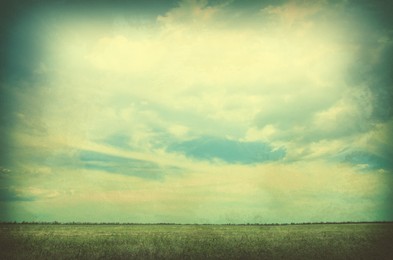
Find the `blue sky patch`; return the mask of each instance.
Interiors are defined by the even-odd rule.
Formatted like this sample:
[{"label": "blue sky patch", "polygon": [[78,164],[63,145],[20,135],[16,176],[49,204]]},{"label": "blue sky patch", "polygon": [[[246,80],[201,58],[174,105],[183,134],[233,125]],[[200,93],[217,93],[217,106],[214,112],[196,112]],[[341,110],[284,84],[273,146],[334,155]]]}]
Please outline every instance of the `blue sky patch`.
[{"label": "blue sky patch", "polygon": [[205,160],[219,159],[231,163],[250,164],[281,160],[285,157],[285,150],[281,148],[274,150],[269,144],[258,142],[241,142],[227,139],[211,137],[202,137],[199,138],[169,146],[168,150],[172,152],[180,152],[185,154],[190,157]]},{"label": "blue sky patch", "polygon": [[355,151],[346,154],[343,159],[343,162],[350,163],[356,165],[365,165],[366,167],[365,169],[373,170],[378,169],[384,169],[388,170],[393,168],[392,161],[389,160],[380,156],[371,153],[360,151]]},{"label": "blue sky patch", "polygon": [[84,168],[89,169],[96,170],[113,173],[126,175],[149,179],[162,179],[164,174],[162,169],[157,165],[153,163],[145,161],[116,156],[90,151],[84,151],[79,152],[79,157],[82,163]]},{"label": "blue sky patch", "polygon": [[130,139],[130,137],[126,135],[122,134],[115,134],[106,138],[103,142],[104,143],[114,147],[116,147],[124,149],[129,149],[130,147],[129,143]]}]

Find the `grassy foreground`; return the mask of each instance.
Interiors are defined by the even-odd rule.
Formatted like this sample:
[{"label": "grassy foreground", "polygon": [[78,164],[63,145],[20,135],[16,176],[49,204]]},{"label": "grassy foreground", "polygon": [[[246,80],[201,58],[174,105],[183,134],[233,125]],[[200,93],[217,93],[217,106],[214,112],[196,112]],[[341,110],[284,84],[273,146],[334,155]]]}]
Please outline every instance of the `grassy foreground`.
[{"label": "grassy foreground", "polygon": [[19,224],[0,224],[0,259],[393,259],[393,223],[365,223],[363,224],[321,224],[299,225],[267,226],[209,225],[59,225]]}]

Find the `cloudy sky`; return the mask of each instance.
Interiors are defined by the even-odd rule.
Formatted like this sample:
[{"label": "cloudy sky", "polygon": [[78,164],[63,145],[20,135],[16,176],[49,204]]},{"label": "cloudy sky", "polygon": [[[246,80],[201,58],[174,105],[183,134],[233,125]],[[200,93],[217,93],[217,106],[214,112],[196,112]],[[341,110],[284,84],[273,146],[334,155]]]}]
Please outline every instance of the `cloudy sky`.
[{"label": "cloudy sky", "polygon": [[393,21],[388,1],[268,1],[208,0],[156,1],[57,1],[23,1],[2,3],[1,48],[1,96],[0,221],[69,221],[219,223],[269,223],[323,221],[356,221],[393,220],[393,109]]}]

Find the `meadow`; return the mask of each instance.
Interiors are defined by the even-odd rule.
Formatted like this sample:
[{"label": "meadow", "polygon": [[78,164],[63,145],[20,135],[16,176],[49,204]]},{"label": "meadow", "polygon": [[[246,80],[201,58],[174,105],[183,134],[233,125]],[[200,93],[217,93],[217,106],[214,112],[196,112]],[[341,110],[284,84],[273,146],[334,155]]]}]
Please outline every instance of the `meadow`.
[{"label": "meadow", "polygon": [[71,225],[57,224],[0,224],[0,259],[393,259],[393,223],[358,223],[356,224],[314,224],[292,225],[143,225],[89,225],[75,224]]}]

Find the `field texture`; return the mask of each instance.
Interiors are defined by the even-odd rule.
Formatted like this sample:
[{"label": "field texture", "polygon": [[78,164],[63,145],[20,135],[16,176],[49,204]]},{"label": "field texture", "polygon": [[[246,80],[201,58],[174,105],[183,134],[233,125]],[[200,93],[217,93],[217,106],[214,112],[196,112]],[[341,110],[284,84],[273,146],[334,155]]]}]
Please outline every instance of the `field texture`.
[{"label": "field texture", "polygon": [[0,224],[0,259],[393,259],[393,224],[376,224],[323,224],[268,226],[202,225],[55,225],[21,224]]}]

